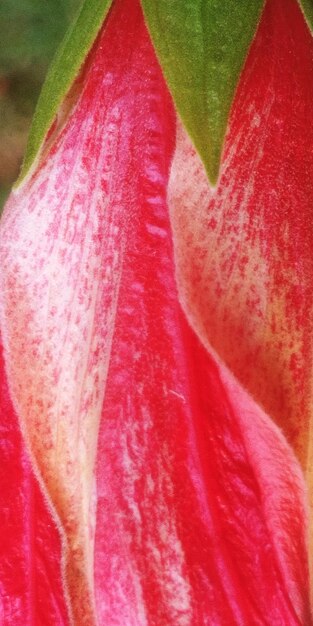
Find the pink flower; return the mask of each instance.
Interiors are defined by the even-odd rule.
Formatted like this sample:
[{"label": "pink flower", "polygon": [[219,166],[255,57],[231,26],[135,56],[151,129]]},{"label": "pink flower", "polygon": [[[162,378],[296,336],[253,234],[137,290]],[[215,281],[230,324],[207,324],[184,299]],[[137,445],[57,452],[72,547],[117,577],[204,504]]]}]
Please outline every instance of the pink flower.
[{"label": "pink flower", "polygon": [[3,558],[0,565],[3,623],[9,626],[41,625],[110,626],[282,626],[307,626],[310,622],[307,553],[307,501],[303,475],[290,443],[305,467],[310,409],[312,232],[311,223],[312,132],[307,120],[312,110],[313,42],[295,0],[268,0],[236,94],[217,188],[209,187],[202,165],[176,115],[137,0],[116,0],[77,83],[76,101],[58,132],[52,133],[37,168],[10,197],[1,222],[1,324],[4,356],[1,407],[4,436],[1,486]]}]

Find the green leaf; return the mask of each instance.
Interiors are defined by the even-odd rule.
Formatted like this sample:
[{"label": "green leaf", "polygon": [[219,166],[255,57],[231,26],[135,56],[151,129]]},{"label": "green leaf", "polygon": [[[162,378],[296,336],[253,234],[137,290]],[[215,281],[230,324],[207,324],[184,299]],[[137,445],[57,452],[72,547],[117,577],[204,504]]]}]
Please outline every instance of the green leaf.
[{"label": "green leaf", "polygon": [[55,118],[59,108],[78,74],[109,10],[112,0],[84,0],[74,22],[68,31],[58,50],[49,70],[38,101],[29,136],[25,157],[20,176],[16,184],[21,182],[37,159],[47,134]]},{"label": "green leaf", "polygon": [[299,4],[303,11],[306,20],[311,31],[313,32],[313,0],[298,0]]},{"label": "green leaf", "polygon": [[209,179],[213,185],[217,181],[224,139],[230,110],[238,80],[262,11],[264,0],[141,0],[147,24],[177,109],[188,132],[206,168]]}]

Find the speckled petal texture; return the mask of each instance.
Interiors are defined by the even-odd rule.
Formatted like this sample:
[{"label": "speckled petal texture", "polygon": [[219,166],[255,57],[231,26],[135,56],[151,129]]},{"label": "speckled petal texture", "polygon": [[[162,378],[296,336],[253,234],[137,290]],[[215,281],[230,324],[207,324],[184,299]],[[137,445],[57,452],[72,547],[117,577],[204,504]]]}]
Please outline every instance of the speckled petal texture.
[{"label": "speckled petal texture", "polygon": [[202,166],[185,132],[179,127],[169,189],[169,200],[175,244],[178,283],[185,307],[205,342],[209,341],[236,376],[285,431],[305,468],[307,459],[312,401],[312,320],[313,231],[312,214],[313,192],[313,127],[308,122],[312,112],[313,84],[313,40],[295,0],[269,0],[241,80],[233,108],[219,183],[215,189],[210,189]]},{"label": "speckled petal texture", "polygon": [[[21,557],[28,553],[22,568],[26,575],[38,570],[32,566],[42,531],[47,572],[49,562],[53,573],[40,586],[22,581],[23,593],[32,610],[25,612],[25,625],[30,626],[159,626],[309,626],[306,495],[301,469],[280,430],[234,376],[212,348],[205,312],[205,297],[197,309],[187,269],[197,267],[201,258],[189,230],[188,211],[193,210],[195,229],[207,209],[208,191],[200,166],[183,133],[179,135],[172,169],[170,192],[174,239],[179,273],[177,291],[171,226],[166,197],[178,122],[145,26],[138,1],[116,0],[77,85],[80,95],[63,129],[33,178],[12,194],[2,219],[0,252],[1,322],[8,387],[4,387],[3,414],[13,430],[16,450],[7,461],[8,474],[15,458],[27,469],[18,469],[15,485],[20,481],[21,500],[27,503],[23,524],[32,526],[32,538],[18,524],[11,530]],[[186,184],[186,166],[204,198],[199,208]],[[8,547],[2,568],[8,596],[12,585]],[[23,450],[11,401],[17,414],[30,459]],[[270,0],[268,13],[273,23],[280,0]],[[10,608],[5,615],[7,626],[19,624]],[[186,240],[177,225],[182,205],[186,214],[182,226]],[[36,488],[36,501],[29,493]],[[50,606],[59,601],[59,610]]]}]

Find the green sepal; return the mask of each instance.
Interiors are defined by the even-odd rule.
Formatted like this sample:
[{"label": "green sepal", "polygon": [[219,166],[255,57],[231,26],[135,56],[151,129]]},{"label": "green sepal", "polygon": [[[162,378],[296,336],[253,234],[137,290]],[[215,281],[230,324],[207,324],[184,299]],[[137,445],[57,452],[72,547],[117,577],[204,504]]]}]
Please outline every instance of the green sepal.
[{"label": "green sepal", "polygon": [[205,166],[210,182],[215,185],[218,177],[223,144],[232,102],[241,71],[262,12],[264,0],[141,0],[146,20],[159,60],[179,114]]},{"label": "green sepal", "polygon": [[313,0],[298,0],[299,4],[303,11],[305,18],[310,29],[313,34]]},{"label": "green sepal", "polygon": [[84,0],[75,20],[66,34],[57,52],[49,70],[38,101],[30,132],[22,169],[18,180],[15,186],[20,184],[37,160],[48,132],[66,95],[73,84],[82,66],[110,8],[112,0]]}]

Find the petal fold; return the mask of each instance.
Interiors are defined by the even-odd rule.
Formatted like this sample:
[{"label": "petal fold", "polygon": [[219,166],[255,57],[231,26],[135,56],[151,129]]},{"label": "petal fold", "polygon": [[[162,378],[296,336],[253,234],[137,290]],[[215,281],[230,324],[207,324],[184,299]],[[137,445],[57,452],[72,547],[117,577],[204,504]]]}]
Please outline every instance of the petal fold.
[{"label": "petal fold", "polygon": [[1,524],[0,553],[0,611],[1,623],[7,626],[34,626],[38,624],[65,626],[69,624],[63,592],[60,563],[61,551],[61,541],[55,522],[43,497],[31,467],[21,434],[17,418],[12,405],[6,378],[1,347],[0,356],[0,454],[1,458],[0,473],[0,502]]}]

